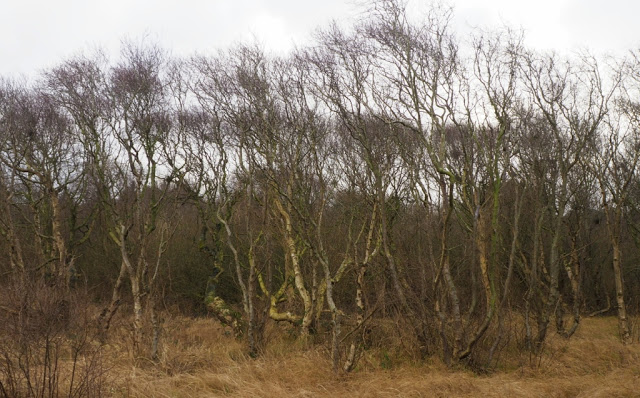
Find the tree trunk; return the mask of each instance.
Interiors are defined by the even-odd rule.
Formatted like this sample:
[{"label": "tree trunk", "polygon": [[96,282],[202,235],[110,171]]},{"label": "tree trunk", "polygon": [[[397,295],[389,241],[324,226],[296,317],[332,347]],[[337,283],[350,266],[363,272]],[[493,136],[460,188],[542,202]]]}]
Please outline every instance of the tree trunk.
[{"label": "tree trunk", "polygon": [[125,226],[121,224],[120,228],[119,241],[123,263],[126,267],[130,280],[133,299],[133,311],[134,315],[133,328],[133,334],[134,356],[140,346],[143,317],[142,294],[140,280],[137,269],[133,265],[126,247],[126,241],[128,232]]},{"label": "tree trunk", "polygon": [[111,301],[108,307],[103,310],[99,317],[99,323],[101,324],[101,328],[105,331],[108,331],[111,322],[118,309],[121,304],[121,290],[124,279],[127,273],[127,267],[124,261],[122,261],[121,264],[119,275],[117,279],[113,288]]},{"label": "tree trunk", "polygon": [[311,296],[305,286],[295,241],[293,235],[293,229],[289,213],[285,210],[280,200],[276,198],[274,201],[283,221],[284,229],[284,237],[287,254],[289,257],[294,275],[294,284],[303,302],[304,310],[304,314],[302,318],[301,329],[301,333],[304,338],[309,335],[310,327],[313,320],[313,312]]},{"label": "tree trunk", "polygon": [[626,311],[626,307],[624,297],[624,290],[623,273],[621,267],[621,253],[619,239],[613,237],[612,241],[613,249],[613,266],[616,289],[616,298],[618,310],[618,321],[620,337],[624,344],[628,344],[632,342],[632,339],[629,322]]},{"label": "tree trunk", "polygon": [[62,234],[61,222],[62,218],[60,214],[60,206],[57,195],[54,190],[50,187],[50,197],[52,212],[52,230],[58,256],[58,264],[56,272],[57,282],[66,297],[70,292],[70,272],[69,265],[67,261],[67,246]]},{"label": "tree trunk", "polygon": [[571,326],[568,330],[562,330],[563,336],[567,338],[571,337],[577,329],[581,320],[580,307],[581,303],[580,272],[580,264],[575,234],[571,239],[571,251],[570,262],[565,264],[565,270],[570,281],[572,290],[573,308],[573,322]]}]

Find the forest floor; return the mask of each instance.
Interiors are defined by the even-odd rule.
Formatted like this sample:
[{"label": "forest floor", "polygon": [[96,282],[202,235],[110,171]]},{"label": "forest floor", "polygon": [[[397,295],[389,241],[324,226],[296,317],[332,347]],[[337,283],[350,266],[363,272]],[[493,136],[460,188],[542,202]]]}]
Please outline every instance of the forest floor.
[{"label": "forest floor", "polygon": [[114,341],[103,348],[109,395],[125,397],[362,397],[640,397],[640,344],[625,346],[618,341],[616,319],[612,317],[585,318],[575,335],[569,340],[553,335],[542,354],[535,358],[505,349],[501,355],[503,366],[482,375],[463,369],[449,369],[437,359],[417,361],[374,348],[366,352],[356,370],[349,374],[334,375],[325,347],[303,348],[293,339],[282,338],[280,330],[267,331],[270,343],[258,359],[248,358],[243,342],[238,341],[213,320],[178,318],[166,320],[161,354],[158,363],[137,361],[136,367],[124,347],[127,335],[109,339]]}]

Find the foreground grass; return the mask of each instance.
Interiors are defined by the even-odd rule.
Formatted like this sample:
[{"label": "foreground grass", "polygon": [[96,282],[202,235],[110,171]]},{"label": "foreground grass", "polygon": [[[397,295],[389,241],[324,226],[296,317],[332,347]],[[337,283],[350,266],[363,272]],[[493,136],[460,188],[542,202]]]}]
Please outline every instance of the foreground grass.
[{"label": "foreground grass", "polygon": [[303,349],[294,342],[282,338],[277,330],[270,331],[272,341],[261,358],[254,360],[245,356],[245,347],[226,332],[214,320],[177,318],[166,321],[162,356],[158,363],[134,361],[123,347],[126,336],[115,337],[112,349],[107,346],[110,380],[109,395],[126,397],[203,397],[229,396],[240,397],[459,397],[640,397],[640,345],[624,346],[617,340],[615,318],[587,318],[571,340],[553,337],[541,357],[530,358],[518,353],[504,353],[506,367],[481,376],[465,370],[450,370],[437,360],[419,363],[388,357],[386,353],[373,349],[368,352],[355,372],[347,375],[333,375],[327,355],[322,347]]}]

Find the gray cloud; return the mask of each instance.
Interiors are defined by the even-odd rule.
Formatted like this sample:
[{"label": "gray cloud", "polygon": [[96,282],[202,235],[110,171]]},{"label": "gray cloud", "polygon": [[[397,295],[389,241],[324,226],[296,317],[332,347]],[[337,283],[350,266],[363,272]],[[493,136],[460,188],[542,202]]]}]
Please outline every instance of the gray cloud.
[{"label": "gray cloud", "polygon": [[[331,18],[348,20],[359,13],[351,0],[298,1],[292,0],[144,0],[48,0],[5,1],[0,18],[0,34],[4,38],[0,42],[0,75],[32,74],[39,69],[48,67],[76,52],[100,45],[115,54],[123,37],[138,38],[145,36],[169,48],[176,54],[189,54],[196,51],[208,53],[237,41],[250,39],[253,35],[268,48],[280,51],[289,49],[294,42],[300,43],[310,36],[315,27],[326,24]],[[455,0],[456,13],[455,26],[463,35],[470,26],[492,26],[506,22],[516,27],[523,26],[526,30],[529,43],[537,47],[564,50],[577,46],[590,47],[598,51],[609,49],[619,50],[636,45],[640,36],[640,27],[634,20],[640,11],[640,3],[627,0],[611,0],[605,3],[598,0],[540,0],[533,2],[498,0]],[[423,0],[412,0],[421,4]]]}]

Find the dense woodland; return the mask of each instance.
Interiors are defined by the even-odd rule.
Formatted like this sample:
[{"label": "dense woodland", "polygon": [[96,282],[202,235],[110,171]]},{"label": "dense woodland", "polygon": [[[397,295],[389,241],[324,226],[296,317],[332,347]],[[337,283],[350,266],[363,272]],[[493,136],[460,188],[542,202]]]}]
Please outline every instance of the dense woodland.
[{"label": "dense woodland", "polygon": [[624,343],[638,342],[638,332],[632,321],[640,306],[640,50],[615,59],[584,53],[564,55],[527,49],[519,32],[506,29],[475,32],[472,37],[461,37],[449,27],[452,10],[436,6],[415,19],[398,0],[375,1],[359,22],[348,28],[333,25],[317,31],[314,42],[285,56],[270,55],[258,45],[239,44],[214,55],[177,58],[155,45],[126,42],[117,61],[98,54],[75,56],[29,80],[0,80],[0,265],[3,374],[19,368],[6,350],[34,348],[21,342],[64,333],[79,320],[75,306],[90,303],[85,323],[108,335],[114,316],[130,318],[132,350],[140,357],[156,360],[163,343],[163,319],[170,313],[215,317],[245,343],[250,356],[258,356],[269,342],[264,328],[277,322],[307,344],[325,344],[336,372],[350,372],[367,348],[371,324],[391,319],[419,358],[440,357],[446,364],[481,369],[493,367],[507,343],[516,339],[521,350],[539,354],[551,333],[570,338],[586,315],[617,314],[619,337]]}]

